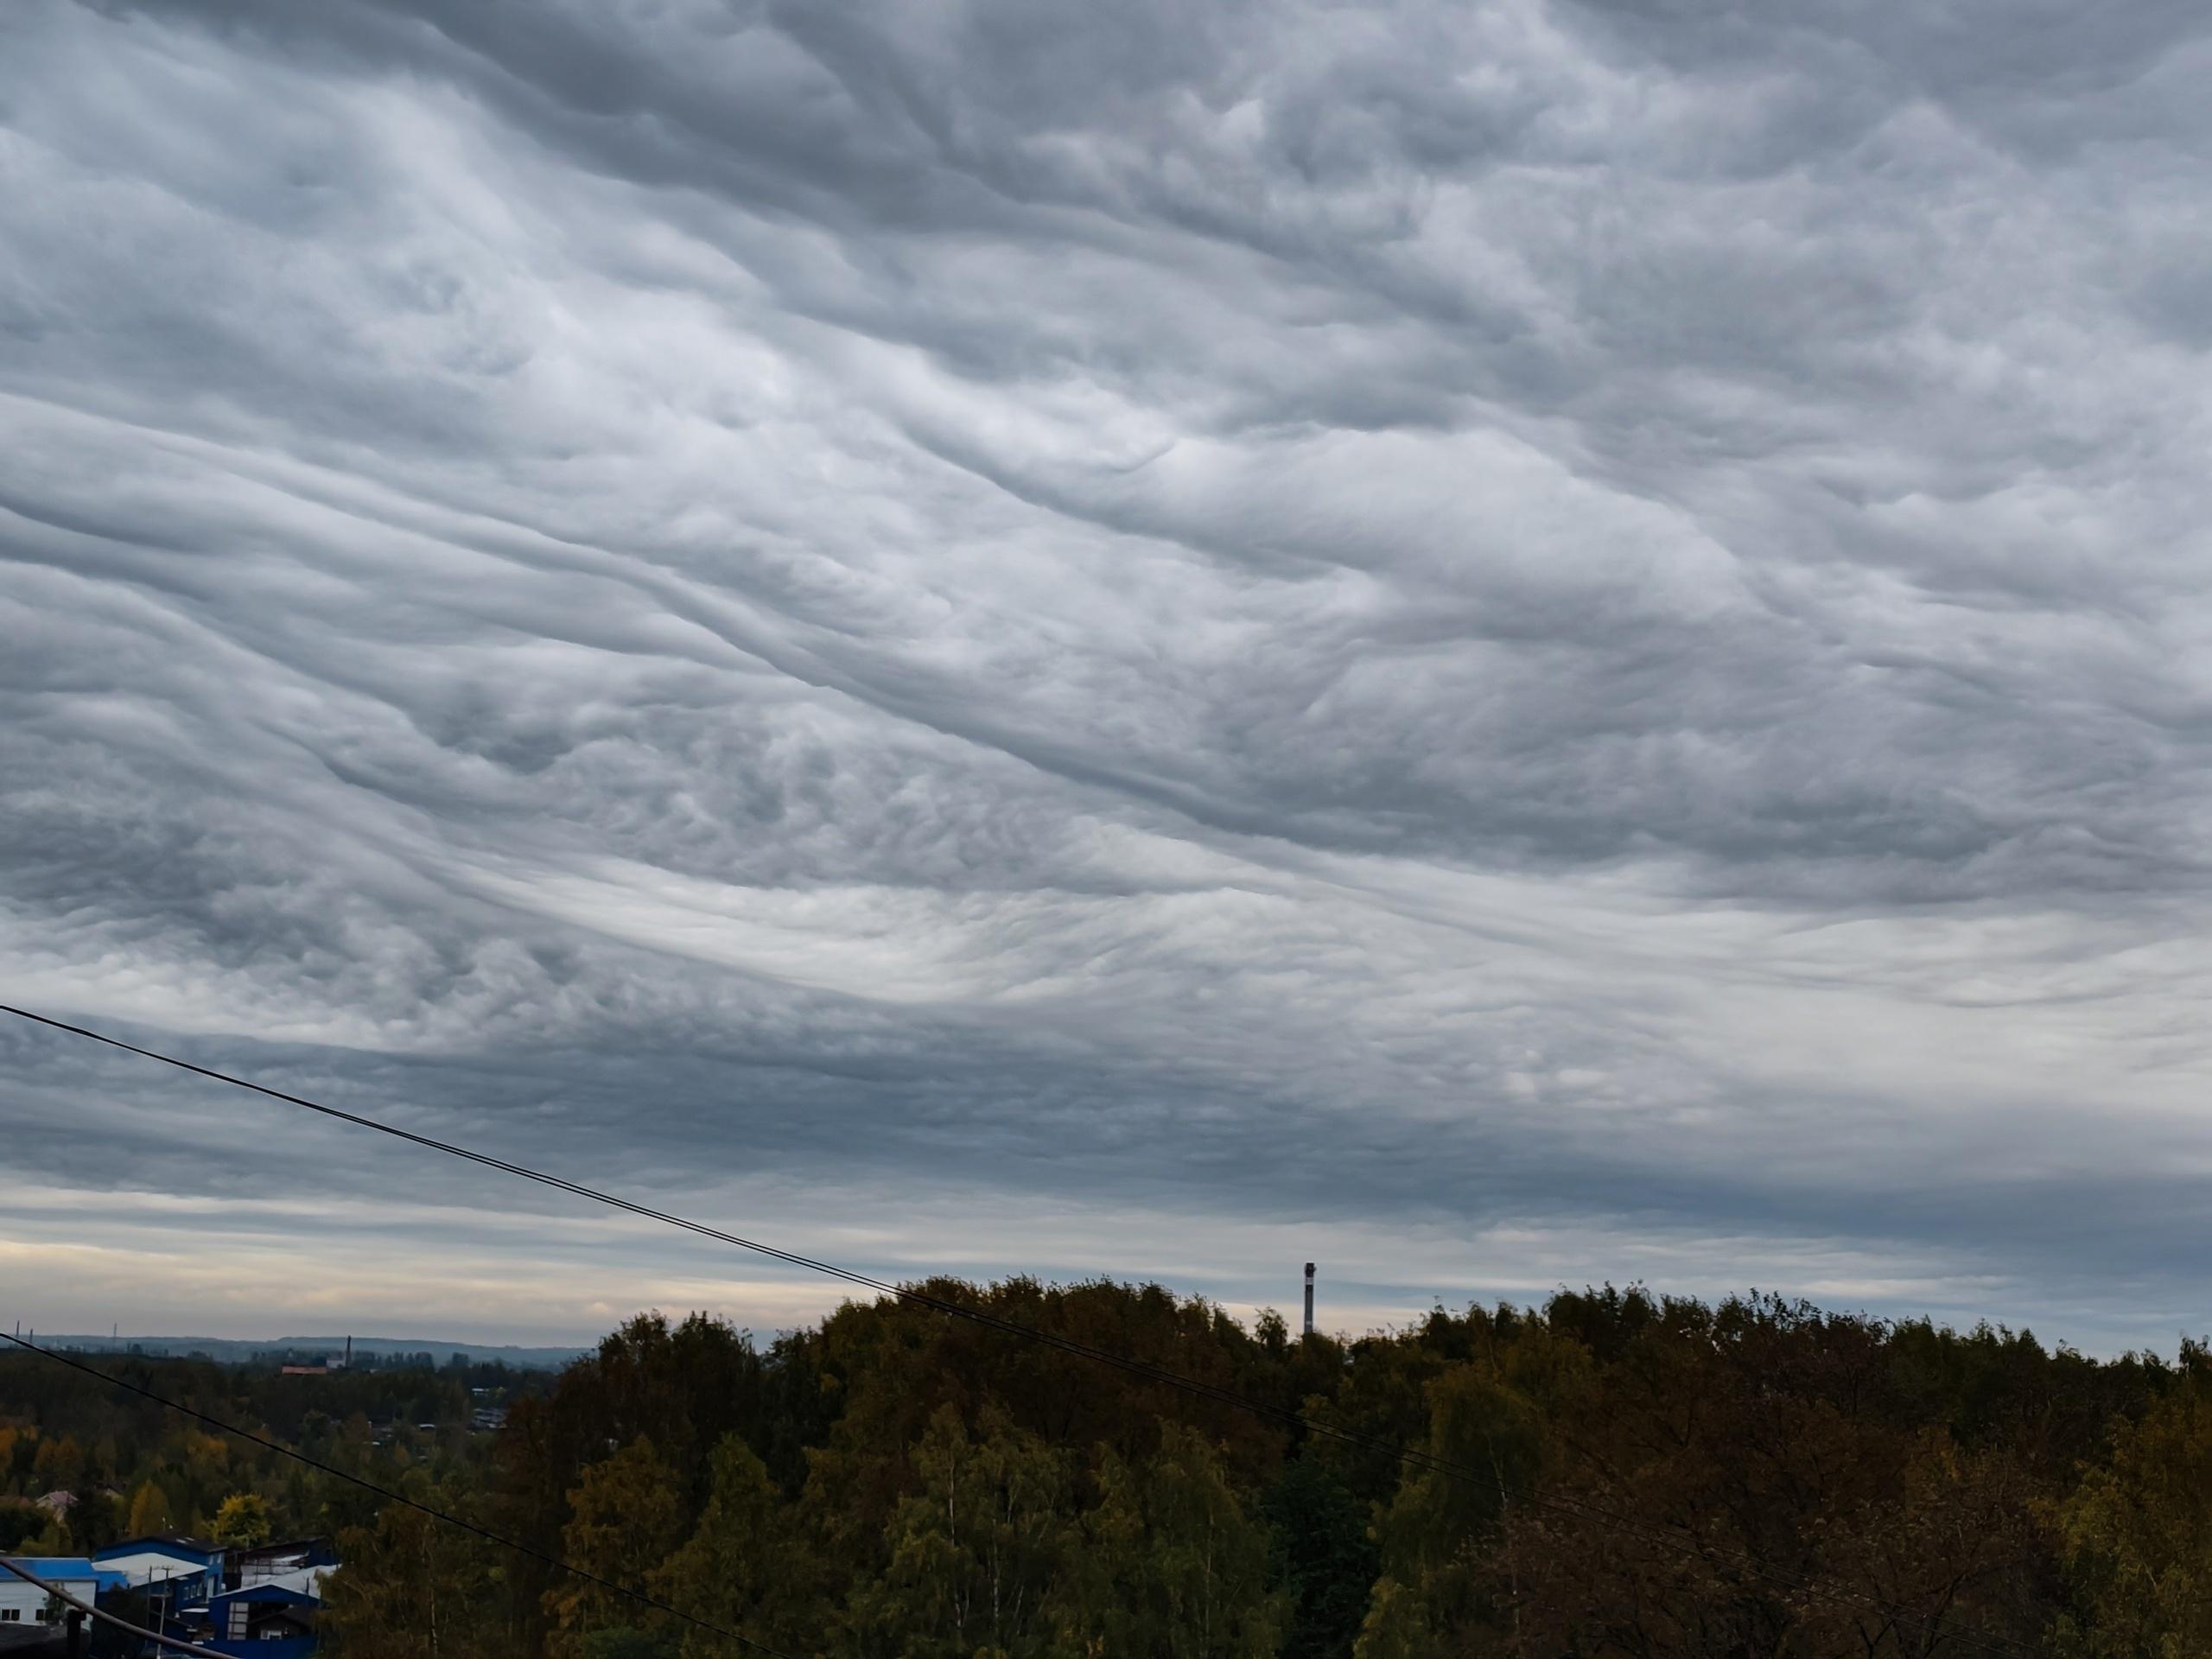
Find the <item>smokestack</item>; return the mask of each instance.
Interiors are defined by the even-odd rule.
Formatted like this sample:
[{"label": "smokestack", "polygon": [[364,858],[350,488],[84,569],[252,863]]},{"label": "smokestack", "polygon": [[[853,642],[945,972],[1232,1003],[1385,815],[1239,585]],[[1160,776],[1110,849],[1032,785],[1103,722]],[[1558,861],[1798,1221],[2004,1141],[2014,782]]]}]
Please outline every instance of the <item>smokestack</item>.
[{"label": "smokestack", "polygon": [[1304,1334],[1310,1336],[1314,1333],[1314,1287],[1315,1263],[1309,1262],[1305,1264]]}]

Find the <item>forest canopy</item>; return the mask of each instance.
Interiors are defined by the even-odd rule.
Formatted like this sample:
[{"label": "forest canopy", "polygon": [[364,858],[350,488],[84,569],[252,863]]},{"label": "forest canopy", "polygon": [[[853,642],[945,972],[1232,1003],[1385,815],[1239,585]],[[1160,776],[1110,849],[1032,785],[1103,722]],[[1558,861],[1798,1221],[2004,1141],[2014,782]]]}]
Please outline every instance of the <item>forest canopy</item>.
[{"label": "forest canopy", "polygon": [[[2212,1369],[2202,1349],[2097,1360],[2018,1332],[1886,1322],[1759,1295],[1712,1305],[1612,1288],[1558,1294],[1540,1309],[1475,1306],[1344,1344],[1143,1286],[931,1283],[928,1294],[1168,1370],[1259,1407],[1193,1394],[899,1300],[854,1305],[766,1345],[710,1316],[639,1315],[556,1378],[463,1367],[299,1379],[190,1362],[131,1360],[133,1377],[680,1611],[685,1619],[20,1355],[0,1364],[0,1548],[77,1548],[149,1530],[334,1535],[345,1565],[329,1583],[325,1638],[337,1656],[689,1659],[741,1651],[715,1625],[792,1655],[1006,1659],[1681,1656],[1858,1656],[2000,1650],[2092,1657],[2212,1651]],[[471,1433],[471,1406],[493,1395],[510,1408],[504,1429]],[[59,1516],[32,1500],[58,1489],[79,1497]]]}]

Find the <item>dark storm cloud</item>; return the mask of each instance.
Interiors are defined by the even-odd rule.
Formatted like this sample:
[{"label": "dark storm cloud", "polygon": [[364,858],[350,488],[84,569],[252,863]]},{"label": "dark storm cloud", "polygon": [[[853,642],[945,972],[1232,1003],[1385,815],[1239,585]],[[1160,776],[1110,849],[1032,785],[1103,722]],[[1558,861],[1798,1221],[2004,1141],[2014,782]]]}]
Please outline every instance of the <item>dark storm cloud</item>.
[{"label": "dark storm cloud", "polygon": [[[755,1205],[844,1182],[869,1262],[1173,1272],[1241,1300],[1300,1217],[1356,1260],[1373,1310],[1589,1274],[1810,1285],[1836,1298],[2069,1315],[2118,1340],[2197,1317],[2176,1265],[2194,1238],[2207,747],[2204,550],[2204,30],[2183,9],[1744,12],[1628,4],[1316,6],[106,3],[36,0],[0,22],[1,769],[8,993],[571,1170]],[[9,1101],[54,1196],[14,1249],[48,1266],[115,1189],[144,1197],[149,1250],[187,1194],[238,1206],[243,1262],[289,1212],[254,1209],[222,1099],[164,1121],[171,1081],[16,1039]],[[254,1116],[258,1159],[371,1214],[395,1166]],[[402,1232],[426,1252],[477,1237],[467,1185],[422,1173]],[[624,1255],[586,1300],[654,1294]],[[73,1112],[100,1135],[95,1174],[55,1126]]]}]

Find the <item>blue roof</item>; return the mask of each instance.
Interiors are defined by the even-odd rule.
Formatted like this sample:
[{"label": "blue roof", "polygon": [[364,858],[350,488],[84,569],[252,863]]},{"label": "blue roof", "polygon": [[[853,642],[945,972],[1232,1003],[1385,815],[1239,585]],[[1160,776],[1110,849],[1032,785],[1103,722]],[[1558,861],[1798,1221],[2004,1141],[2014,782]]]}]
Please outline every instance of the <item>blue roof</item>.
[{"label": "blue roof", "polygon": [[6,1558],[35,1576],[48,1581],[80,1581],[89,1580],[95,1582],[95,1596],[128,1586],[128,1575],[99,1567],[91,1559],[80,1557],[44,1558],[13,1556]]},{"label": "blue roof", "polygon": [[8,1556],[9,1560],[37,1576],[47,1579],[93,1579],[101,1572],[88,1557],[44,1558],[22,1556]]}]

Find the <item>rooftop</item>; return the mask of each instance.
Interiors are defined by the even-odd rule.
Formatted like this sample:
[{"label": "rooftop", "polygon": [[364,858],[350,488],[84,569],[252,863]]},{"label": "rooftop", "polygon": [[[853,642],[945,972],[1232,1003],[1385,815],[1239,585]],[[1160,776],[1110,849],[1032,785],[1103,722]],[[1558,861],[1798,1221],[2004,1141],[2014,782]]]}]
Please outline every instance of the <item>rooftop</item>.
[{"label": "rooftop", "polygon": [[223,1555],[226,1547],[209,1541],[169,1535],[155,1535],[118,1541],[95,1552],[93,1559],[99,1560],[130,1554],[165,1552],[182,1557],[212,1562]]},{"label": "rooftop", "polygon": [[92,1580],[99,1592],[127,1586],[127,1575],[101,1568],[89,1557],[37,1557],[13,1555],[3,1558],[37,1578],[53,1583]]}]

